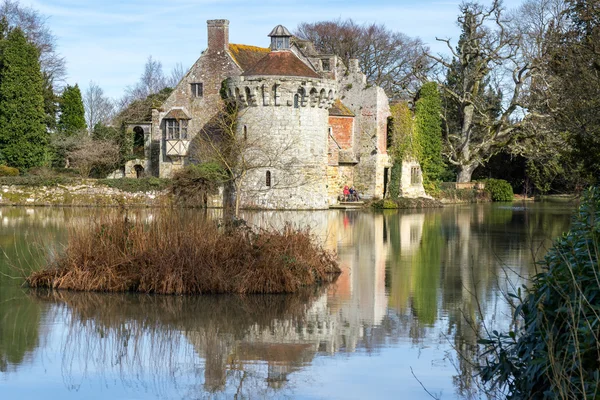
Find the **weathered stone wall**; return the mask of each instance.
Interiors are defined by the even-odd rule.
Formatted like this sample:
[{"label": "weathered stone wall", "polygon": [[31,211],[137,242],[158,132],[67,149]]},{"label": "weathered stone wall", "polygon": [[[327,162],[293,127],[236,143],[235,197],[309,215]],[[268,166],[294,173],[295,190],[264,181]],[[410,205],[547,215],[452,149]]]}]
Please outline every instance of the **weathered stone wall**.
[{"label": "weathered stone wall", "polygon": [[[91,179],[83,179],[80,183],[47,187],[21,186],[6,185],[0,186],[0,206],[68,206],[107,207],[128,206],[135,207],[170,207],[174,204],[172,196],[166,191],[128,192],[102,185]],[[207,203],[208,207],[213,207],[217,208],[222,206],[222,188],[218,193],[208,196]]]},{"label": "weathered stone wall", "polygon": [[358,60],[352,60],[347,73],[343,75],[338,82],[340,99],[356,115],[355,120],[354,150],[359,162],[355,168],[354,183],[358,191],[369,197],[382,197],[384,189],[384,167],[391,167],[386,147],[387,129],[387,120],[390,115],[390,111],[387,96],[382,88],[367,85],[366,77],[358,68]]},{"label": "weathered stone wall", "polygon": [[[222,82],[228,77],[241,75],[242,71],[226,50],[228,45],[228,20],[213,20],[208,22],[208,47],[188,72],[159,110],[153,113],[153,125],[152,141],[160,143],[159,172],[159,177],[170,177],[174,171],[183,167],[187,159],[176,157],[170,157],[166,155],[166,147],[165,128],[163,120],[164,116],[173,108],[182,107],[191,118],[188,127],[188,135],[189,141],[214,117],[222,105],[222,100],[220,92]],[[191,83],[203,83],[203,97],[193,97]]]},{"label": "weathered stone wall", "polygon": [[[400,197],[414,198],[421,197],[431,198],[426,193],[423,186],[420,164],[416,160],[408,159],[402,162],[400,189]],[[412,173],[413,169],[416,169],[418,175],[416,181],[413,183]]]},{"label": "weathered stone wall", "polygon": [[[335,82],[316,78],[259,76],[255,77],[239,77],[227,79],[228,94],[240,104],[237,129],[239,137],[247,136],[244,154],[247,172],[241,195],[242,207],[275,209],[326,209],[329,205],[327,182],[328,147],[328,111],[335,95]],[[270,172],[272,186],[267,186],[266,171]],[[293,97],[300,92],[304,94],[296,102]]]}]

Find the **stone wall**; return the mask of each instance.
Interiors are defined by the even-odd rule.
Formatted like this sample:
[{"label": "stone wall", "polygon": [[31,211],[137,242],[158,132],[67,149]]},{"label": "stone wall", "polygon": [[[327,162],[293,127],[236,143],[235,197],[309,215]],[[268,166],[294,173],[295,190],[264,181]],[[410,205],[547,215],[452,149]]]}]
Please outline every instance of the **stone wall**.
[{"label": "stone wall", "polygon": [[339,93],[341,101],[356,115],[355,120],[354,150],[359,162],[355,168],[354,183],[358,191],[369,197],[383,197],[384,185],[384,168],[391,166],[387,152],[387,119],[391,115],[388,102],[387,96],[381,87],[367,85],[366,77],[358,68],[358,60],[351,60],[348,72],[339,81]]},{"label": "stone wall", "polygon": [[[227,83],[228,93],[241,107],[238,117],[238,138],[245,137],[243,148],[243,157],[246,163],[247,174],[243,182],[241,201],[243,207],[275,209],[326,209],[329,205],[327,184],[328,144],[328,110],[333,100],[335,86],[335,82],[314,78],[280,77],[264,76],[262,77],[240,77],[228,79]],[[300,92],[305,94],[296,102],[293,97]],[[270,175],[270,186],[267,186],[267,171]],[[320,94],[311,96],[311,92]]]},{"label": "stone wall", "polygon": [[[223,104],[220,91],[222,82],[228,77],[241,75],[242,71],[226,50],[228,43],[228,20],[213,20],[208,22],[208,42],[209,46],[191,68],[169,97],[160,108],[153,113],[152,127],[153,125],[152,141],[160,144],[159,173],[160,177],[170,177],[174,171],[183,167],[187,160],[176,157],[172,158],[166,155],[165,128],[163,118],[172,108],[180,107],[192,118],[189,122],[188,129],[189,141],[214,117]],[[203,97],[193,97],[191,83],[203,83]]]}]

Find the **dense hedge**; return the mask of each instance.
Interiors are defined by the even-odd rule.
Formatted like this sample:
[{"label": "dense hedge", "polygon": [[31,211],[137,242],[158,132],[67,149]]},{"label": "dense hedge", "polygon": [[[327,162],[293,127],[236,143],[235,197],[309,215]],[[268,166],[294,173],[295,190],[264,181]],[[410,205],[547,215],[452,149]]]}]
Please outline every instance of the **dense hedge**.
[{"label": "dense hedge", "polygon": [[506,202],[514,200],[514,195],[512,187],[507,181],[500,179],[487,179],[485,182],[485,190],[491,195],[492,201],[499,202]]},{"label": "dense hedge", "polygon": [[11,176],[19,176],[19,171],[17,168],[11,167],[4,165],[0,165],[0,177]]},{"label": "dense hedge", "polygon": [[97,181],[99,183],[115,189],[118,189],[127,192],[138,192],[161,191],[167,189],[170,183],[170,180],[153,177],[147,177],[138,179],[134,178],[108,179],[101,179]]},{"label": "dense hedge", "polygon": [[484,382],[502,388],[509,398],[527,399],[558,398],[591,399],[598,398],[600,354],[600,273],[599,269],[600,229],[600,188],[593,188],[586,193],[569,232],[559,239],[550,250],[542,263],[544,271],[533,278],[533,288],[510,295],[518,300],[513,319],[521,322],[516,332],[500,333],[494,331],[492,335],[479,341],[487,347],[484,356],[489,357],[481,369],[481,376]]}]

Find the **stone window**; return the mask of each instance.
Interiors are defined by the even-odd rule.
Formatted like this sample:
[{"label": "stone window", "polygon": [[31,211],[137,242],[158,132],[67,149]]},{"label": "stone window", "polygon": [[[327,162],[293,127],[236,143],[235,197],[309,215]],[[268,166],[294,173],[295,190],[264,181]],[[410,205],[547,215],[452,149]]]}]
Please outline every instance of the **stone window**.
[{"label": "stone window", "polygon": [[295,94],[294,97],[294,108],[299,108],[299,104],[300,102],[299,98],[299,94]]},{"label": "stone window", "polygon": [[165,119],[165,123],[166,135],[167,140],[188,140],[188,120]]},{"label": "stone window", "polygon": [[243,128],[243,134],[244,140],[247,140],[247,134],[248,130],[246,125],[244,125]]},{"label": "stone window", "polygon": [[421,184],[420,168],[417,166],[413,167],[411,167],[411,185],[418,185],[420,182]]},{"label": "stone window", "polygon": [[329,59],[323,59],[321,60],[322,66],[323,71],[329,71],[331,70],[330,61]]},{"label": "stone window", "polygon": [[266,180],[265,182],[267,187],[271,187],[271,173],[270,171],[266,171]]},{"label": "stone window", "polygon": [[191,83],[191,89],[192,97],[196,97],[198,98],[203,97],[203,83]]}]

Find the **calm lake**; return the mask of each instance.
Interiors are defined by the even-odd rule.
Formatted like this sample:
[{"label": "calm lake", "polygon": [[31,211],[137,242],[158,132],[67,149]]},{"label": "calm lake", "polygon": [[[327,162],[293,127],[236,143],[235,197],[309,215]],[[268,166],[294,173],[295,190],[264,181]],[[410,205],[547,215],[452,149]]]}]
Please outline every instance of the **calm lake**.
[{"label": "calm lake", "polygon": [[[502,293],[524,283],[537,270],[533,258],[541,258],[553,239],[569,228],[573,207],[541,203],[526,203],[458,206],[424,211],[374,213],[357,211],[289,212],[254,212],[243,216],[254,225],[281,227],[288,220],[299,226],[310,226],[327,249],[336,250],[343,272],[334,285],[292,296],[211,296],[187,297],[33,291],[21,288],[20,271],[38,267],[67,240],[67,224],[87,224],[94,213],[115,211],[65,208],[0,208],[0,245],[5,255],[0,261],[0,395],[2,399],[140,399],[259,398],[352,399],[381,398],[431,399],[423,388],[444,399],[474,396],[473,369],[477,330],[509,328],[512,319]],[[150,219],[157,210],[144,210],[142,216]]]}]

